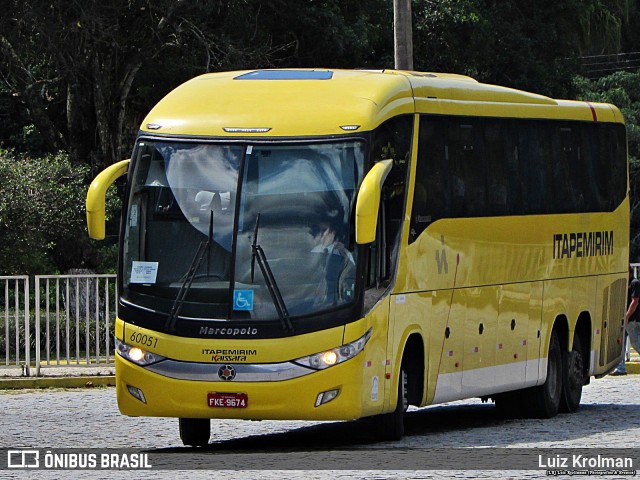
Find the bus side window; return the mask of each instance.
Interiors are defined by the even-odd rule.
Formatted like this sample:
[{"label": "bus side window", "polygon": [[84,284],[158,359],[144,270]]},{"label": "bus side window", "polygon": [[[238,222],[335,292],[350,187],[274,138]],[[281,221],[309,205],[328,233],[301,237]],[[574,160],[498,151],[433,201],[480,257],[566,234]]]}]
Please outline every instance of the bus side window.
[{"label": "bus side window", "polygon": [[371,157],[374,162],[385,159],[393,159],[393,166],[383,185],[377,232],[377,239],[371,247],[368,271],[368,287],[386,286],[394,273],[402,228],[402,224],[406,194],[407,170],[411,153],[411,144],[413,128],[413,116],[407,115],[390,119],[381,125],[373,132],[372,151]]},{"label": "bus side window", "polygon": [[609,163],[613,171],[611,181],[609,185],[609,198],[613,199],[611,204],[610,211],[612,211],[624,200],[627,190],[627,156],[626,133],[624,125],[606,125],[601,128],[606,129],[607,135],[606,150]]},{"label": "bus side window", "polygon": [[513,151],[509,144],[508,123],[498,120],[485,120],[484,125],[484,142],[487,165],[487,215],[492,216],[508,215],[512,211],[517,202],[517,196],[513,184],[513,179],[517,178],[517,170],[510,168],[514,162],[509,162],[509,156]]},{"label": "bus side window", "polygon": [[423,115],[420,121],[414,195],[412,207],[409,239],[409,243],[413,243],[427,226],[438,219],[450,216],[451,195],[449,177],[449,168],[447,160],[445,134],[448,120],[440,118]]},{"label": "bus side window", "polygon": [[627,175],[626,156],[625,127],[621,125],[609,125],[603,124],[598,126],[598,146],[593,159],[594,171],[598,172],[596,176],[601,194],[601,199],[599,203],[599,211],[612,211],[623,201],[626,190]]},{"label": "bus side window", "polygon": [[542,122],[527,121],[514,121],[514,125],[517,136],[516,156],[519,170],[524,173],[520,176],[522,197],[527,200],[522,202],[520,214],[538,214],[551,213],[553,210],[549,192],[548,180],[550,175],[549,171],[550,163],[549,158],[551,134]]},{"label": "bus side window", "polygon": [[556,135],[552,137],[556,143],[554,151],[559,153],[556,158],[551,158],[553,165],[552,181],[553,189],[552,193],[554,200],[554,205],[557,212],[562,213],[569,212],[574,210],[583,211],[584,199],[581,192],[577,189],[576,173],[576,168],[578,164],[578,147],[575,141],[573,128],[566,126],[560,126],[557,131]]},{"label": "bus side window", "polygon": [[480,133],[481,127],[480,121],[475,119],[465,119],[463,120],[450,122],[448,150],[451,164],[451,172],[453,211],[454,217],[462,217],[485,216],[487,212],[486,171]]}]

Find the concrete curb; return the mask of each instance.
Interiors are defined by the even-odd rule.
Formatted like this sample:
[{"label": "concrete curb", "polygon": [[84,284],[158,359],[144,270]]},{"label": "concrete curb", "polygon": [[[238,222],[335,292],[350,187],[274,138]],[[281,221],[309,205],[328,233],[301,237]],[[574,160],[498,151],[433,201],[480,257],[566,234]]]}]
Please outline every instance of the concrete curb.
[{"label": "concrete curb", "polygon": [[115,376],[71,376],[69,377],[38,377],[4,378],[0,379],[0,390],[23,389],[54,388],[91,388],[101,386],[115,386]]},{"label": "concrete curb", "polygon": [[640,374],[640,362],[626,362],[626,367],[628,375],[629,374]]}]

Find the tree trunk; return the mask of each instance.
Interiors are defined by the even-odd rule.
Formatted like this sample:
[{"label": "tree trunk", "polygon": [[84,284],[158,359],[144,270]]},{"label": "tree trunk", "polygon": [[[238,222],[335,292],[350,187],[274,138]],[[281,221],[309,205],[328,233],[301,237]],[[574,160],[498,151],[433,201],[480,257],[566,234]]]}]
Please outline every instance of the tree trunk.
[{"label": "tree trunk", "polygon": [[394,0],[394,42],[395,68],[401,70],[413,70],[413,50],[411,0]]}]

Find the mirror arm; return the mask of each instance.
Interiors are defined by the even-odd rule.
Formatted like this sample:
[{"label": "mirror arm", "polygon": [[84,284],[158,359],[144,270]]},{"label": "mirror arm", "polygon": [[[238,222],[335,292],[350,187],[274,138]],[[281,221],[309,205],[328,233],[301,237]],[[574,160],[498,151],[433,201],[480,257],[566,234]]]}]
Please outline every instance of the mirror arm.
[{"label": "mirror arm", "polygon": [[88,231],[90,237],[97,240],[101,240],[105,238],[105,214],[106,192],[115,180],[127,172],[129,167],[130,159],[126,159],[116,163],[108,167],[96,176],[88,189],[86,201],[86,208]]},{"label": "mirror arm", "polygon": [[372,243],[375,240],[376,230],[382,187],[385,180],[393,165],[393,160],[390,159],[377,162],[367,174],[364,179],[360,187],[356,204],[356,244],[362,244]]}]

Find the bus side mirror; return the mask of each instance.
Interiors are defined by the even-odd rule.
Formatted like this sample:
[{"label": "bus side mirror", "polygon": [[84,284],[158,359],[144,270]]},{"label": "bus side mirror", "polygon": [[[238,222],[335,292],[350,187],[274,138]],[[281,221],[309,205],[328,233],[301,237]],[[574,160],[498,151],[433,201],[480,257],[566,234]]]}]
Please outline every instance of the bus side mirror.
[{"label": "bus side mirror", "polygon": [[368,173],[365,177],[360,187],[356,203],[355,233],[357,244],[367,244],[375,241],[378,213],[381,196],[382,186],[393,164],[393,160],[390,159],[377,162]]},{"label": "bus side mirror", "polygon": [[127,172],[130,160],[128,159],[116,163],[108,167],[98,174],[91,184],[87,193],[86,204],[86,210],[88,230],[90,238],[101,240],[105,238],[105,211],[106,191],[115,181],[118,178]]}]

